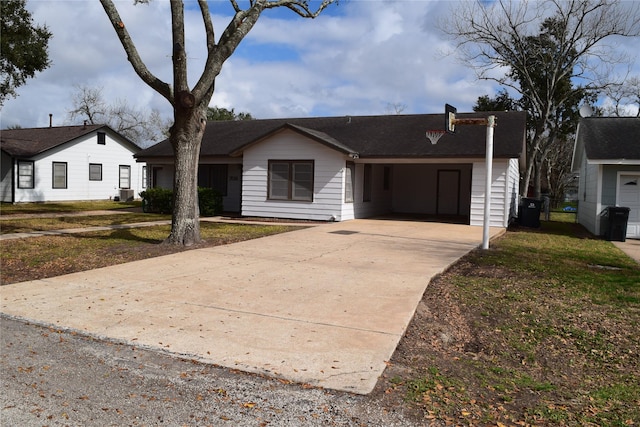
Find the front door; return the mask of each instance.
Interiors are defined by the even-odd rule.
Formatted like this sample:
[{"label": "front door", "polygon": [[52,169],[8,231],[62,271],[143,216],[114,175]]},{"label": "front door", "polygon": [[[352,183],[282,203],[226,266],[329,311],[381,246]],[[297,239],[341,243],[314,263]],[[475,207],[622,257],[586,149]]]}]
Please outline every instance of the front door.
[{"label": "front door", "polygon": [[621,207],[626,207],[630,208],[626,238],[640,238],[640,174],[620,174],[618,182],[618,190],[617,205]]}]

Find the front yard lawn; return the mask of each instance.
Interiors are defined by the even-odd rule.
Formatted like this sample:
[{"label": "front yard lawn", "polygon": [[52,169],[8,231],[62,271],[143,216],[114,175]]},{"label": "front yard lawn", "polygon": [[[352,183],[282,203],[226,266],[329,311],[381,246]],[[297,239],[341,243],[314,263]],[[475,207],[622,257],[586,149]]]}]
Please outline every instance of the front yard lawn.
[{"label": "front yard lawn", "polygon": [[389,407],[399,403],[414,412],[417,422],[441,422],[434,425],[493,426],[500,425],[628,426],[640,423],[640,270],[640,266],[609,242],[593,238],[580,226],[571,222],[543,222],[541,230],[515,228],[493,243],[490,250],[472,252],[430,283],[407,331],[401,341],[377,390]]}]

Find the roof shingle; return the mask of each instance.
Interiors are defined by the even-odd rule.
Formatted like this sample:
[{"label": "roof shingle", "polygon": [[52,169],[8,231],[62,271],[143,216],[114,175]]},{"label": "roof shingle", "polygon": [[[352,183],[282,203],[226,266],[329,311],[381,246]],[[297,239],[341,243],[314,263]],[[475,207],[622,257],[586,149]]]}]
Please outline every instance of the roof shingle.
[{"label": "roof shingle", "polygon": [[[458,126],[456,134],[443,136],[437,145],[432,145],[425,136],[426,130],[443,129],[444,121],[444,114],[418,115],[352,116],[238,121],[214,121],[207,124],[201,147],[201,156],[224,157],[239,153],[246,147],[286,125],[291,128],[328,145],[332,145],[340,151],[353,150],[362,158],[480,158],[485,156],[486,126]],[[480,112],[459,114],[460,118],[485,117],[491,114],[496,115],[497,123],[494,134],[494,158],[519,158],[523,154],[526,122],[526,112]],[[139,152],[136,157],[140,159],[155,157],[173,157],[173,151],[170,142],[166,140]]]},{"label": "roof shingle", "polygon": [[10,129],[0,131],[0,149],[5,152],[14,157],[31,157],[39,154],[80,137],[86,135],[103,128],[110,130],[109,126],[103,125],[81,125],[77,126],[69,126],[36,128]]},{"label": "roof shingle", "polygon": [[577,136],[579,144],[585,147],[587,158],[593,160],[598,159],[602,160],[613,159],[640,160],[640,118],[634,117],[590,117],[581,119]]}]

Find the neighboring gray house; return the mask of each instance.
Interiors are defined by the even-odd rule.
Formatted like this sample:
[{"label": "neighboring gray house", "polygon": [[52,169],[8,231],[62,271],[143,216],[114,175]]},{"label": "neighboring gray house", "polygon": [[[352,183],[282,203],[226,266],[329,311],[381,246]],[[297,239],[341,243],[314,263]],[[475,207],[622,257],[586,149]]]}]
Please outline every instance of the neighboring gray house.
[{"label": "neighboring gray house", "polygon": [[579,173],[578,208],[578,222],[592,233],[599,236],[604,234],[602,215],[608,206],[630,207],[626,238],[640,238],[640,118],[628,117],[590,117],[581,119],[577,131],[574,149],[572,167],[573,171]]},{"label": "neighboring gray house", "polygon": [[81,125],[56,127],[13,129],[0,131],[0,149],[1,153],[0,176],[0,193],[2,202],[28,202],[98,200],[118,197],[123,198],[138,197],[146,180],[146,165],[136,162],[133,155],[140,151],[139,147],[106,125]]},{"label": "neighboring gray house", "polygon": [[[437,145],[432,145],[424,134],[427,130],[444,128],[444,114],[424,115],[353,116],[216,122],[208,123],[202,145],[199,169],[199,185],[216,188],[223,193],[225,210],[240,213],[245,216],[338,221],[389,214],[420,215],[478,225],[483,223],[486,126],[458,126],[456,134],[443,136]],[[494,153],[491,220],[491,226],[506,227],[517,214],[520,169],[524,158],[526,115],[521,112],[498,112],[494,138]],[[171,188],[173,181],[173,152],[167,140],[139,152],[136,158],[147,163],[150,171],[148,185]],[[458,114],[458,117],[484,117],[490,113]]]}]

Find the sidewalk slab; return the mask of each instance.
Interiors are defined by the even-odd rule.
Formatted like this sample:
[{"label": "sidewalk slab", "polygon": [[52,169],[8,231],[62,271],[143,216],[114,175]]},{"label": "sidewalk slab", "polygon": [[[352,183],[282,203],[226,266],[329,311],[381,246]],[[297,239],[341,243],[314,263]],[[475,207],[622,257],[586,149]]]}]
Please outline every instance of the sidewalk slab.
[{"label": "sidewalk slab", "polygon": [[[171,255],[51,278],[0,287],[3,314],[43,324],[78,331],[98,337],[165,351],[234,369],[265,374],[301,383],[364,394],[371,392],[405,331],[430,280],[482,242],[482,228],[439,223],[381,220],[355,220],[346,222],[326,224],[286,233],[228,245],[187,251]],[[505,229],[491,229],[492,237],[502,233]]]},{"label": "sidewalk slab", "polygon": [[627,239],[623,242],[613,241],[612,243],[626,254],[640,264],[640,239]]}]

